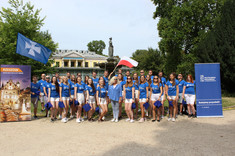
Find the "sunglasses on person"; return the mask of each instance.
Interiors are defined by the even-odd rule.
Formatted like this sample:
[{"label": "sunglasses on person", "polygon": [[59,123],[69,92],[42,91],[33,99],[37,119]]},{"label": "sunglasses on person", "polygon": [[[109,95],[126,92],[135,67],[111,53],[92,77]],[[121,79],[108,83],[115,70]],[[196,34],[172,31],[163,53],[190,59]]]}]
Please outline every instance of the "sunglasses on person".
[{"label": "sunglasses on person", "polygon": [[118,79],[113,79],[116,80]]},{"label": "sunglasses on person", "polygon": [[128,78],[126,79],[130,79],[132,78]]},{"label": "sunglasses on person", "polygon": [[152,78],[155,79],[159,79],[157,78]]}]

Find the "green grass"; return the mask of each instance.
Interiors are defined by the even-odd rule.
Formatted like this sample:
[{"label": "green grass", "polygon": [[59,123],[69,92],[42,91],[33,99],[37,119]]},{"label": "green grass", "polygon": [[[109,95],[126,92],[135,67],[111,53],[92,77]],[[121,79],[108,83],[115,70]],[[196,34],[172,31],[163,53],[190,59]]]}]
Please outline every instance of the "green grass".
[{"label": "green grass", "polygon": [[222,97],[222,106],[224,107],[228,107],[235,106],[235,97]]}]

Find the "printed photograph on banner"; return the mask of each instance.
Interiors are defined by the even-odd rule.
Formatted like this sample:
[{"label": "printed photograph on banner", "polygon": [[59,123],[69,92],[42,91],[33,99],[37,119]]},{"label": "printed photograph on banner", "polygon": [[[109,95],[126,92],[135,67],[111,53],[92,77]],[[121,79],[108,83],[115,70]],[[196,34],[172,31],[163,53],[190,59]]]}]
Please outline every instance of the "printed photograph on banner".
[{"label": "printed photograph on banner", "polygon": [[0,86],[0,122],[18,121],[22,121],[31,120],[31,96],[30,92],[31,76],[31,66],[19,65],[1,65]]}]

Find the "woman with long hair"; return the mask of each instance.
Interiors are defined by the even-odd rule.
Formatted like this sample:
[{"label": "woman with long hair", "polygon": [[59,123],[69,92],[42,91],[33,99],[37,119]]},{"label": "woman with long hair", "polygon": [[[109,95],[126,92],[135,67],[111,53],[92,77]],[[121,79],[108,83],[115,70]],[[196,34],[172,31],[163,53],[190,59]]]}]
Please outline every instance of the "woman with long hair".
[{"label": "woman with long hair", "polygon": [[148,96],[148,87],[149,87],[148,83],[147,83],[144,75],[143,75],[141,76],[140,77],[139,92],[139,99],[141,111],[141,120],[140,118],[139,122],[144,122],[145,120],[145,109],[144,104],[149,101]]},{"label": "woman with long hair", "polygon": [[118,122],[119,110],[119,103],[121,103],[122,99],[122,87],[116,76],[113,76],[110,81],[109,83],[108,92],[108,96],[111,101],[113,112],[113,119],[110,121],[114,122]]},{"label": "woman with long hair", "polygon": [[134,101],[135,88],[133,84],[131,76],[128,76],[126,77],[127,81],[126,79],[126,83],[123,87],[123,98],[125,99],[123,99],[125,102],[125,110],[128,117],[129,118],[125,121],[128,121],[132,123],[134,122],[132,108],[132,104]]},{"label": "woman with long hair", "polygon": [[106,88],[104,79],[99,79],[99,85],[98,85],[96,93],[97,105],[100,106],[101,110],[102,110],[101,112],[98,120],[99,122],[104,121],[104,117],[108,111],[107,102],[107,86]]},{"label": "woman with long hair", "polygon": [[51,110],[50,108],[51,112],[51,121],[53,122],[56,118],[58,109],[59,97],[59,85],[56,77],[54,75],[51,80],[51,83],[49,88],[48,89],[48,103],[49,101],[52,105]]},{"label": "woman with long hair", "polygon": [[59,94],[60,96],[60,102],[63,102],[64,105],[62,117],[61,123],[62,122],[66,123],[68,121],[67,116],[67,115],[69,108],[70,92],[70,88],[69,84],[68,79],[67,77],[63,77],[63,83],[60,84]]},{"label": "woman with long hair", "polygon": [[149,105],[150,103],[148,110],[146,110],[146,116],[151,117],[152,111],[153,103],[151,99],[150,92],[150,86],[152,83],[151,76],[150,75],[146,75],[146,83],[147,81],[149,88],[148,89],[148,93]]},{"label": "woman with long hair", "polygon": [[158,73],[159,81],[162,85],[163,91],[163,93],[161,97],[161,101],[162,105],[161,108],[161,119],[163,119],[165,114],[164,105],[164,103],[166,99],[166,90],[165,86],[166,82],[166,78],[164,77],[163,76],[163,72],[161,71]]},{"label": "woman with long hair", "polygon": [[89,78],[88,81],[88,85],[86,87],[86,96],[87,96],[86,98],[88,102],[91,107],[91,108],[88,112],[88,121],[94,121],[94,118],[93,120],[92,116],[95,111],[96,106],[95,97],[96,89],[93,83],[93,82],[92,78]]},{"label": "woman with long hair", "polygon": [[173,73],[171,73],[169,77],[169,81],[167,81],[165,88],[166,86],[166,93],[168,101],[171,102],[172,100],[173,108],[170,106],[169,107],[170,114],[169,115],[168,121],[172,121],[174,122],[176,118],[176,114],[177,101],[176,101],[179,93],[179,89],[178,84],[176,81],[175,77]]},{"label": "woman with long hair", "polygon": [[71,120],[73,117],[74,119],[76,108],[74,102],[75,102],[74,97],[74,88],[76,83],[76,79],[75,75],[71,75],[70,88],[70,100],[72,103],[70,106],[71,117],[70,115]]},{"label": "woman with long hair", "polygon": [[[194,118],[196,117],[194,105],[195,99],[195,82],[193,80],[192,75],[189,74],[187,77],[186,81],[184,85],[182,96],[183,99],[185,97],[187,105],[188,111],[188,117],[192,117]],[[192,109],[192,113],[191,111]]]},{"label": "woman with long hair", "polygon": [[[153,108],[152,112],[153,110],[153,118],[152,122],[156,121],[156,114],[155,109],[156,111],[156,106],[153,104],[157,101],[161,101],[162,90],[162,86],[158,79],[158,76],[154,76],[153,78],[153,82],[150,86],[150,95],[152,103]],[[160,122],[160,111],[161,107],[157,108],[157,121]]]},{"label": "woman with long hair", "polygon": [[78,76],[77,79],[77,83],[75,85],[74,94],[74,98],[78,101],[77,116],[76,122],[79,123],[82,121],[84,120],[81,117],[82,110],[82,106],[84,105],[85,100],[84,96],[85,90],[85,85],[86,84],[82,83],[82,80],[80,76]]},{"label": "woman with long hair", "polygon": [[[118,75],[118,79],[120,83],[122,90],[122,96],[123,94],[123,87],[126,82],[126,81],[123,80],[123,75],[119,73]],[[119,100],[119,114],[118,118],[121,119],[122,117],[122,110],[123,96],[120,102]]]},{"label": "woman with long hair", "polygon": [[[139,82],[138,75],[139,74],[135,73],[133,75],[133,82],[135,89],[135,98],[136,110],[135,108],[136,111],[134,117],[136,120],[138,116],[139,102]],[[133,112],[134,114],[134,111]]]}]

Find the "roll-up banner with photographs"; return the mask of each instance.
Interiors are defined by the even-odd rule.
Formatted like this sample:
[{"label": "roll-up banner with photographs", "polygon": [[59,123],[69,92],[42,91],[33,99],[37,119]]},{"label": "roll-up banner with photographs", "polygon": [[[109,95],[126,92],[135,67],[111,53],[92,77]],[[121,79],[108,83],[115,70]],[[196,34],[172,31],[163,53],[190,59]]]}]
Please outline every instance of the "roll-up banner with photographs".
[{"label": "roll-up banner with photographs", "polygon": [[22,121],[31,120],[31,97],[30,93],[31,75],[31,66],[21,65],[1,65],[0,84],[0,122],[18,121]]}]

